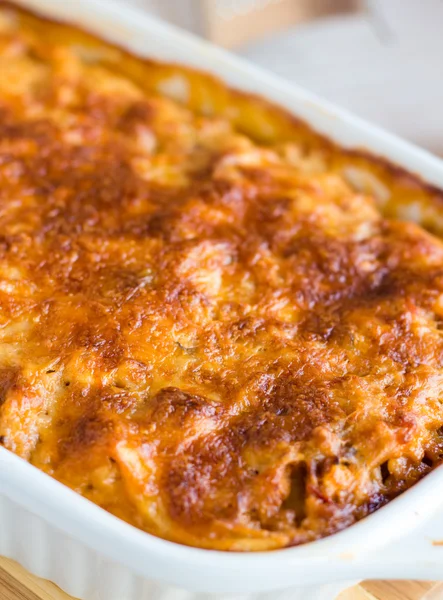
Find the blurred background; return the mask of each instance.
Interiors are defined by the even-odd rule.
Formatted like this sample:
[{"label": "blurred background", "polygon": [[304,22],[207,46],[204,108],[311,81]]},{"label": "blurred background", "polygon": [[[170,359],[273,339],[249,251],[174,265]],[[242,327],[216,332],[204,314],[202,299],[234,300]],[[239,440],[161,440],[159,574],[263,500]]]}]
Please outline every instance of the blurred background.
[{"label": "blurred background", "polygon": [[225,47],[306,88],[436,153],[443,155],[443,68],[440,61],[443,51],[443,0],[121,0],[135,4],[156,15]]}]

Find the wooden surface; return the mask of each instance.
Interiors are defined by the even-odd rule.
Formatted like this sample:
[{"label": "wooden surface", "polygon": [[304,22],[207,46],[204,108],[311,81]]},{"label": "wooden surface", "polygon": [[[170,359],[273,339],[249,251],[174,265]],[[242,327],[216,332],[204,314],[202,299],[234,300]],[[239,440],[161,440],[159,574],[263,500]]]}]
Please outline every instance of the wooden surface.
[{"label": "wooden surface", "polygon": [[203,35],[217,44],[230,48],[234,48],[246,43],[286,28],[290,25],[295,25],[328,15],[351,12],[357,8],[358,0],[239,0],[228,2],[217,0],[201,0],[197,3],[203,10]]},{"label": "wooden surface", "polygon": [[0,600],[73,600],[62,592],[55,585],[32,576],[17,564],[7,559],[0,558]]},{"label": "wooden surface", "polygon": [[[17,564],[9,560],[0,558],[0,600],[73,600],[51,583],[33,577]],[[427,582],[388,582],[374,581],[367,582],[343,592],[337,600],[443,600],[443,585]]]},{"label": "wooden surface", "polygon": [[328,15],[353,11],[357,9],[361,0],[179,0],[125,0],[147,11],[223,46],[232,48],[250,41],[297,24]]}]

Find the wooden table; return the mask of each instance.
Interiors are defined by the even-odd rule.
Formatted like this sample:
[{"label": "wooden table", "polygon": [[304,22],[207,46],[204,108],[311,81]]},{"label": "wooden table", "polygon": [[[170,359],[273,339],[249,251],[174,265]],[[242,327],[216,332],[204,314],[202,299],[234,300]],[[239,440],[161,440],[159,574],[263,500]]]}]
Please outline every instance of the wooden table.
[{"label": "wooden table", "polygon": [[[17,564],[9,560],[0,558],[0,600],[73,600],[53,584],[34,577]],[[443,585],[429,582],[390,582],[374,581],[364,583],[348,590],[341,594],[338,600],[443,600]]]}]

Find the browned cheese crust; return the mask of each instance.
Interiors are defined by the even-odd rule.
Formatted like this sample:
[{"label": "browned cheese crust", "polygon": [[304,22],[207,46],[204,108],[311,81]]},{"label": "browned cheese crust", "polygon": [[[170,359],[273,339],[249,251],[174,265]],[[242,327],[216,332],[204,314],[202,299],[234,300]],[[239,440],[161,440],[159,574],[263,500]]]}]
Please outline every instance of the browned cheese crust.
[{"label": "browned cheese crust", "polygon": [[[147,532],[187,545],[226,550],[269,550],[316,540],[353,524],[405,490],[440,463],[443,453],[443,340],[443,244],[408,217],[441,231],[441,194],[399,170],[359,153],[341,151],[265,101],[232,92],[210,77],[173,66],[143,62],[75,30],[42,21],[2,5],[0,21],[0,444],[107,510]],[[166,97],[167,93],[180,96],[187,106]]]}]

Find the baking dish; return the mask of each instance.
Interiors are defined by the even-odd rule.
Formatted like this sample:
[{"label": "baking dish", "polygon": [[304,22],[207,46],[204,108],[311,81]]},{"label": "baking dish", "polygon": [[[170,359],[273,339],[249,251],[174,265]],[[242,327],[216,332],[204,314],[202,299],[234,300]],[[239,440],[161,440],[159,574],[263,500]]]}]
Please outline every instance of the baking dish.
[{"label": "baking dish", "polygon": [[[375,576],[439,578],[441,570],[438,525],[434,519],[419,535],[406,536],[428,516],[435,513],[438,507],[442,477],[439,469],[409,492],[375,515],[339,535],[301,548],[253,555],[225,554],[185,548],[147,536],[120,522],[2,450],[0,490],[4,498],[1,504],[2,532],[0,552],[21,562],[35,573],[52,579],[73,595],[92,599],[100,590],[103,598],[131,598],[176,596],[180,593],[166,584],[193,591],[224,593],[269,593],[276,598],[276,590],[283,590],[280,597],[332,597],[345,580]],[[419,173],[437,185],[443,185],[442,170],[439,161],[365,125],[318,101],[301,91],[296,91],[275,79],[228,57],[224,53],[116,4],[101,2],[78,2],[69,4],[27,1],[27,5],[54,16],[78,23],[97,34],[123,44],[135,52],[168,60],[176,60],[215,71],[233,86],[266,95],[307,120],[311,125],[344,145],[365,147]],[[334,586],[325,588],[305,587],[329,582]],[[400,546],[394,542],[401,533],[403,537]]]}]

